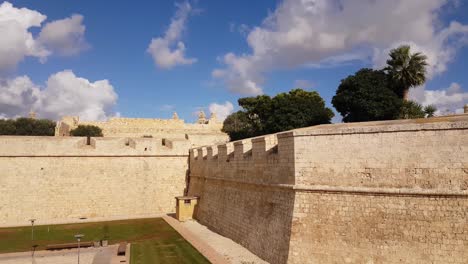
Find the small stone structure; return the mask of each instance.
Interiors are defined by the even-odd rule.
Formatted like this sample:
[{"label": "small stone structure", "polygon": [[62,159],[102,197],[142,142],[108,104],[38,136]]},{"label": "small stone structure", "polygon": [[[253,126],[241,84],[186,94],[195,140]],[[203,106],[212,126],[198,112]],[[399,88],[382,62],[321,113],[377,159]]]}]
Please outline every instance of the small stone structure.
[{"label": "small stone structure", "polygon": [[193,219],[194,217],[195,211],[197,207],[198,197],[188,196],[180,196],[176,197],[176,219],[182,222]]},{"label": "small stone structure", "polygon": [[220,234],[232,239],[270,263],[465,263],[468,259],[468,115],[460,115],[425,119],[322,125],[218,145],[192,149],[190,155],[190,183],[188,195],[200,196],[197,215],[199,222]]}]

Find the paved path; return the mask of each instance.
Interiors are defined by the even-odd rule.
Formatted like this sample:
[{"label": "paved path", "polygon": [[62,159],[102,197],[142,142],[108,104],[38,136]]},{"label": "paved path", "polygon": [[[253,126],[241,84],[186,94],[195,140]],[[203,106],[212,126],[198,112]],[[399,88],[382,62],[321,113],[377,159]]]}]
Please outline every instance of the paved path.
[{"label": "paved path", "polygon": [[117,254],[117,247],[119,246],[114,245],[112,246],[104,247],[98,252],[96,254],[93,259],[92,264],[110,264],[111,262],[112,256],[115,254]]},{"label": "paved path", "polygon": [[210,230],[196,221],[181,222],[170,216],[163,216],[163,218],[200,252],[212,263],[215,264],[221,263],[223,264],[227,263],[238,264],[268,264],[245,248],[228,238],[222,236]]},{"label": "paved path", "polygon": [[172,217],[167,215],[162,218],[170,225],[186,240],[194,247],[203,255],[213,264],[226,264],[230,263],[229,261],[212,248],[209,244],[202,240],[183,226],[179,221]]},{"label": "paved path", "polygon": [[[72,264],[76,264],[78,255],[77,249],[70,249],[68,250],[46,251],[39,251],[35,252],[34,263],[32,259],[31,252],[20,252],[16,253],[0,254],[0,264]],[[80,264],[123,264],[127,263],[127,256],[117,256],[117,251],[118,245],[112,245],[107,247],[93,248],[80,248]],[[130,254],[129,247],[126,254]]]},{"label": "paved path", "polygon": [[[71,250],[49,251],[39,251],[35,252],[34,263],[30,252],[11,253],[5,254],[0,254],[0,264],[29,264],[33,263],[38,264],[76,264],[78,255],[77,253],[77,249],[69,249]],[[89,248],[82,248],[80,251],[80,264],[92,264],[93,259],[99,249]]]}]

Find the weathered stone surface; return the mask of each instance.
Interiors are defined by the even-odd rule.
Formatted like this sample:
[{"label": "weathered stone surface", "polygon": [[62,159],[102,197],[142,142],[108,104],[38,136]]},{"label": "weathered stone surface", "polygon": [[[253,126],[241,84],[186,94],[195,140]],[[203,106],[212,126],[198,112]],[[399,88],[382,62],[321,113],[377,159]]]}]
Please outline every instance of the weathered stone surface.
[{"label": "weathered stone surface", "polygon": [[37,218],[37,224],[60,222],[75,222],[82,218],[103,220],[108,219],[143,217],[175,212],[175,196],[183,195],[186,184],[186,177],[188,166],[188,150],[191,145],[188,140],[177,140],[165,139],[164,146],[162,139],[150,138],[92,138],[91,145],[86,145],[86,138],[66,137],[20,137],[0,136],[0,226],[29,225],[28,219]]},{"label": "weathered stone surface", "polygon": [[193,147],[227,142],[229,139],[227,135],[221,131],[222,123],[217,121],[215,116],[209,119],[204,119],[200,122],[194,124],[186,123],[180,119],[160,119],[138,118],[111,118],[106,121],[82,121],[77,117],[67,116],[57,123],[55,134],[57,137],[69,136],[71,130],[75,128],[79,125],[94,125],[101,128],[105,137],[143,137],[188,139],[191,143]]},{"label": "weathered stone surface", "polygon": [[192,149],[190,153],[190,180],[189,195],[200,195],[197,219],[215,231],[232,239],[271,263],[465,263],[468,256],[468,115],[412,120],[326,125],[307,128],[210,147]]}]

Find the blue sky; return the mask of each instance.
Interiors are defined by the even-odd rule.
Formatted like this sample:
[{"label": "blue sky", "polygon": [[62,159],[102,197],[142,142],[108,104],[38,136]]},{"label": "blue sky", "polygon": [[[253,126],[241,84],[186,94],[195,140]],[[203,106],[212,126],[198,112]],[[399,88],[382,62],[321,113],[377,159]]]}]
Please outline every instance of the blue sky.
[{"label": "blue sky", "polygon": [[[182,1],[66,1],[60,0],[30,1],[9,1],[13,7],[0,6],[0,34],[12,37],[0,42],[0,55],[6,62],[0,64],[0,117],[24,116],[31,108],[41,116],[58,119],[63,115],[79,115],[85,119],[103,119],[117,115],[128,117],[170,118],[174,110],[189,123],[196,118],[193,113],[200,109],[217,112],[222,117],[233,110],[228,101],[237,109],[237,98],[264,93],[271,95],[299,86],[319,92],[329,106],[340,80],[364,67],[382,67],[389,49],[403,43],[410,43],[415,50],[428,54],[430,63],[429,79],[425,86],[413,90],[412,98],[423,104],[436,104],[442,113],[457,112],[468,102],[466,64],[468,57],[468,4],[463,1],[434,0],[396,1],[346,1],[294,0],[272,1],[226,1],[204,0],[186,2]],[[10,50],[19,46],[24,37],[24,43],[35,43],[20,49]],[[36,17],[24,23],[25,17]],[[14,27],[16,19],[22,26]],[[151,50],[152,40],[156,42]]]}]

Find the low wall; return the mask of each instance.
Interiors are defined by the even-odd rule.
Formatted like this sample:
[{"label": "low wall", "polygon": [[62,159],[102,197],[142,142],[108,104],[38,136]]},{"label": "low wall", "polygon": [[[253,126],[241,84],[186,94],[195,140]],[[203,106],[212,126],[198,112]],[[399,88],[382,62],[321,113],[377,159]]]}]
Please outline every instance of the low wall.
[{"label": "low wall", "polygon": [[37,218],[37,224],[75,222],[82,218],[89,220],[101,220],[146,217],[173,212],[175,208],[175,196],[183,195],[186,184],[186,177],[188,166],[188,150],[191,144],[188,140],[179,140],[148,138],[92,138],[88,146],[86,138],[66,137],[18,137],[0,136],[0,226],[28,225],[31,218]]},{"label": "low wall", "polygon": [[468,256],[468,115],[413,120],[324,125],[290,131],[282,133],[215,146],[193,149],[190,153],[190,180],[189,195],[200,195],[197,219],[215,231],[233,239],[267,261],[273,263],[464,263]]}]

